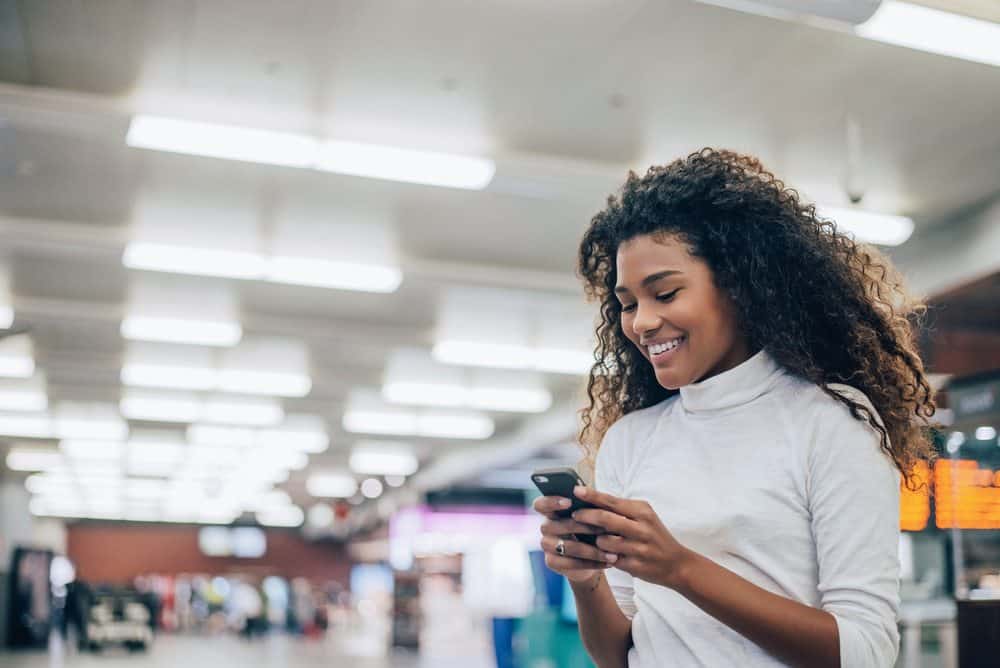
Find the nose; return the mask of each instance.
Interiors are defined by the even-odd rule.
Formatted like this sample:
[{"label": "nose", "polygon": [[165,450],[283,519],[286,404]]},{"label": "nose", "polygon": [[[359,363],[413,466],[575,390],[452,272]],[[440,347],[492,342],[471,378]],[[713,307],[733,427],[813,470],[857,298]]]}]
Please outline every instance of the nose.
[{"label": "nose", "polygon": [[654,309],[649,307],[644,307],[637,303],[635,316],[632,323],[632,327],[635,334],[641,337],[646,334],[654,332],[661,326],[661,318],[656,314]]}]

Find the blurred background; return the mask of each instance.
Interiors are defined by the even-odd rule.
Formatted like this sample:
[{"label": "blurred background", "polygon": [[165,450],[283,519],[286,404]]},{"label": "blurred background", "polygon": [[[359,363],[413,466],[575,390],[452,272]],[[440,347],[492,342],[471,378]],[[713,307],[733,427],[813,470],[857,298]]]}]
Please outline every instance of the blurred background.
[{"label": "blurred background", "polygon": [[1000,7],[994,0],[732,0],[220,1],[0,0],[0,664],[13,667],[181,664],[520,667],[588,667],[567,586],[542,563],[529,472],[537,467],[577,463],[576,418],[592,353],[594,315],[574,274],[575,248],[590,218],[632,169],[642,171],[708,145],[752,153],[841,226],[888,253],[931,307],[920,340],[941,404],[940,463],[921,473],[936,493],[902,493],[902,666],[997,665],[1000,586]]}]

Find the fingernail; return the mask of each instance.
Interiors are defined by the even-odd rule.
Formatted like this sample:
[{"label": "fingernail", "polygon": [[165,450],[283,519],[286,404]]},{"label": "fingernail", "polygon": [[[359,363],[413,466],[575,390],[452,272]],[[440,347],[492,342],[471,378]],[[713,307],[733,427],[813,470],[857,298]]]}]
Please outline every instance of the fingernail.
[{"label": "fingernail", "polygon": [[571,514],[572,519],[576,520],[578,519],[579,511],[572,513],[572,516]]},{"label": "fingernail", "polygon": [[574,486],[574,495],[581,498],[585,497],[587,493],[587,489],[582,486]]},{"label": "fingernail", "polygon": [[614,554],[605,554],[604,556],[607,562],[611,563],[615,563],[618,559],[618,555]]},{"label": "fingernail", "polygon": [[563,498],[559,500],[558,505],[561,507],[566,508],[570,506],[571,504],[570,500],[566,498]]}]

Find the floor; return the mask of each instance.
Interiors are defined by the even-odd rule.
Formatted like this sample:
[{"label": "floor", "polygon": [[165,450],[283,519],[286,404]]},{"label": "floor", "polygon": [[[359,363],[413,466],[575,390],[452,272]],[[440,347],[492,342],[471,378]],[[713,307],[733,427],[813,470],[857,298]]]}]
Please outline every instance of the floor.
[{"label": "floor", "polygon": [[200,637],[196,636],[158,636],[149,652],[129,653],[123,650],[110,649],[99,654],[79,653],[56,639],[48,651],[0,653],[0,665],[7,668],[220,668],[227,666],[246,668],[492,668],[495,664],[488,657],[454,656],[421,657],[409,652],[402,652],[388,656],[370,656],[371,652],[357,652],[352,650],[350,639],[333,637],[322,640],[310,640],[277,634],[249,641],[231,636]]}]

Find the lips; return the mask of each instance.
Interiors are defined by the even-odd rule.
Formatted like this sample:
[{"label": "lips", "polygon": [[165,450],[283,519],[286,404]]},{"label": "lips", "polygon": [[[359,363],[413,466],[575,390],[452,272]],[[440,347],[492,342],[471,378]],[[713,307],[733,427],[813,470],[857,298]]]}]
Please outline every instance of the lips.
[{"label": "lips", "polygon": [[649,355],[650,360],[655,362],[668,359],[687,341],[687,336],[685,335],[670,339],[645,344],[646,351]]}]

